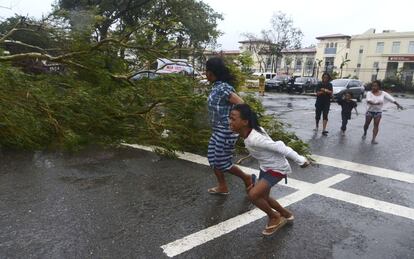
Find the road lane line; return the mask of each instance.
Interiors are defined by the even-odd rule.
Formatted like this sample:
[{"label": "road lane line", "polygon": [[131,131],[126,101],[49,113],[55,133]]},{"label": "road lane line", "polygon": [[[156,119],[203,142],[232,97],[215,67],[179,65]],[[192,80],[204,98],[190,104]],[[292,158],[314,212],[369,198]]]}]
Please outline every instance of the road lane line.
[{"label": "road lane line", "polygon": [[414,209],[407,207],[387,202],[378,200],[371,198],[355,194],[331,188],[322,188],[314,192],[320,195],[326,197],[342,201],[356,205],[366,208],[371,209],[393,215],[403,217],[414,220]]},{"label": "road lane line", "polygon": [[[381,212],[414,220],[414,209],[407,207],[390,203],[359,195],[338,190],[331,188],[335,184],[345,180],[351,176],[344,174],[338,174],[329,178],[314,184],[290,178],[287,186],[299,190],[278,200],[283,206],[288,206],[314,194],[338,200]],[[265,216],[266,215],[257,208],[246,213],[239,215],[234,218],[225,221],[165,245],[160,246],[169,257],[175,256],[230,232]],[[410,183],[414,182],[410,174],[351,162],[320,156],[314,156],[319,163],[334,167],[371,175],[393,179]],[[208,166],[207,158],[197,155],[189,153],[177,153],[180,159]],[[153,152],[153,148],[144,146],[125,144],[127,146]],[[240,166],[241,169],[247,173],[256,174],[258,170]]]},{"label": "road lane line", "polygon": [[[316,161],[319,164],[325,165],[346,170],[375,176],[385,178],[396,180],[409,183],[414,183],[414,174],[407,173],[368,165],[337,159],[324,156],[312,155],[312,156]],[[189,153],[185,152],[183,153],[177,153],[179,158],[183,160],[189,161],[208,166],[208,159],[202,156]],[[148,151],[153,151],[153,148],[145,146],[140,145],[128,144],[124,145]]]},{"label": "road lane line", "polygon": [[322,156],[316,155],[311,156],[316,160],[317,163],[329,166],[348,170],[360,173],[396,180],[410,183],[414,183],[414,174],[406,173],[388,169],[356,163],[348,161],[333,158]]},{"label": "road lane line", "polygon": [[[253,222],[265,216],[265,213],[258,209],[255,209],[222,222],[218,224],[189,235],[185,237],[162,246],[161,247],[166,255],[170,257],[173,257],[185,252],[221,236],[229,233],[237,229]],[[291,179],[292,185],[297,187],[299,185],[302,189],[291,194],[278,199],[278,202],[285,207],[300,201],[312,195],[320,188],[326,188],[342,181],[350,177],[349,175],[342,174],[338,174],[315,184],[312,184]]]}]

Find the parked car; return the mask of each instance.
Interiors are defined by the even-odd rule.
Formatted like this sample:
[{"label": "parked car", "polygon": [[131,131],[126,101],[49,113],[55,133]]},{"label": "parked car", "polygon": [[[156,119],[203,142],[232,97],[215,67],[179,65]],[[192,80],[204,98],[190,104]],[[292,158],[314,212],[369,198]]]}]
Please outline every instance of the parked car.
[{"label": "parked car", "polygon": [[262,75],[265,76],[265,80],[267,81],[275,77],[276,75],[276,73],[264,72],[256,72],[252,74],[254,75],[252,76],[254,76],[258,77]]},{"label": "parked car", "polygon": [[280,92],[281,92],[284,87],[286,87],[287,84],[290,78],[286,75],[276,75],[276,76],[269,80],[265,83],[265,89],[268,90],[276,90]]},{"label": "parked car", "polygon": [[293,93],[294,91],[294,85],[296,78],[298,78],[301,76],[291,76],[293,77],[289,77],[289,81],[288,82],[284,88],[282,88],[282,91],[290,93]]},{"label": "parked car", "polygon": [[336,79],[332,81],[331,81],[333,88],[333,92],[334,100],[336,100],[342,97],[346,90],[352,93],[354,99],[355,99],[359,102],[361,102],[364,97],[365,89],[362,82],[358,80],[352,79]]},{"label": "parked car", "polygon": [[130,79],[135,80],[140,80],[144,78],[154,79],[160,75],[171,74],[180,74],[194,77],[195,78],[203,79],[201,73],[197,71],[184,59],[174,59],[158,58],[156,62],[150,66],[157,69],[147,70],[142,70],[135,73]]},{"label": "parked car", "polygon": [[292,92],[297,92],[301,93],[308,92],[314,92],[316,87],[318,83],[318,81],[316,78],[310,77],[297,77],[294,82],[293,85]]},{"label": "parked car", "polygon": [[159,74],[154,70],[141,70],[143,71],[139,71],[130,78],[132,80],[140,80],[144,78],[154,79],[155,78],[159,76]]}]

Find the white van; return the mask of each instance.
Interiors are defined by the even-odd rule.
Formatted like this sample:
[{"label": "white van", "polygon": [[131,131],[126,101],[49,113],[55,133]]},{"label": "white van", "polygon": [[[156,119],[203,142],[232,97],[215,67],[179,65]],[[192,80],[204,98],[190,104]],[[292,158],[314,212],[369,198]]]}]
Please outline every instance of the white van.
[{"label": "white van", "polygon": [[252,74],[254,75],[252,76],[256,76],[258,77],[262,75],[264,75],[266,80],[266,81],[271,79],[276,76],[276,73],[266,72],[256,72]]}]

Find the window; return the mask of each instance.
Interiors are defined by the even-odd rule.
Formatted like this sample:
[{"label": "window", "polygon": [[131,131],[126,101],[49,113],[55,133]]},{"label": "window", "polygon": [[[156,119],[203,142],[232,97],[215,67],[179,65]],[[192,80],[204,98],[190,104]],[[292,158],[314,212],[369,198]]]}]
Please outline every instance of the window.
[{"label": "window", "polygon": [[361,64],[357,64],[357,68],[360,68],[361,66]]},{"label": "window", "polygon": [[296,60],[295,69],[297,70],[301,70],[302,68],[302,58],[297,58]]},{"label": "window", "polygon": [[331,49],[332,47],[333,49],[334,45],[331,41],[330,46]]},{"label": "window", "polygon": [[384,49],[384,42],[377,42],[376,51],[376,53],[383,53]]},{"label": "window", "polygon": [[363,53],[363,49],[359,49],[359,54],[362,54]]},{"label": "window", "polygon": [[329,43],[326,43],[326,48],[329,48]]},{"label": "window", "polygon": [[409,53],[414,53],[414,41],[410,41],[409,43],[408,52]]},{"label": "window", "polygon": [[379,62],[374,62],[373,64],[373,68],[378,68],[379,66]]},{"label": "window", "polygon": [[392,48],[391,52],[394,53],[399,53],[400,51],[400,42],[393,42],[392,47]]},{"label": "window", "polygon": [[345,59],[348,59],[348,53],[345,54]]},{"label": "window", "polygon": [[335,43],[335,48],[337,48],[338,44],[339,43]]}]

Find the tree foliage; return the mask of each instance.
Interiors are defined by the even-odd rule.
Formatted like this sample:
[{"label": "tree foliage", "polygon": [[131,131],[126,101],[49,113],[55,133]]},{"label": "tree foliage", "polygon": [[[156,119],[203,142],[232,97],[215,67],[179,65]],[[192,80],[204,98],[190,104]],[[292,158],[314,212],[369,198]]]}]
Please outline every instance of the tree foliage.
[{"label": "tree foliage", "polygon": [[241,67],[242,72],[247,73],[251,73],[251,67],[254,65],[254,61],[252,57],[252,53],[248,51],[245,51],[240,54],[237,59]]},{"label": "tree foliage", "polygon": [[[271,24],[270,28],[262,30],[261,37],[256,36],[250,33],[243,34],[247,39],[252,42],[255,49],[259,56],[259,62],[266,64],[268,57],[272,62],[273,66],[272,71],[276,72],[279,61],[282,56],[282,50],[287,49],[297,49],[301,47],[301,43],[303,36],[302,31],[298,28],[294,26],[293,19],[289,17],[284,13],[279,11],[273,14],[270,24]],[[259,40],[257,39],[262,38]]]},{"label": "tree foliage", "polygon": [[[177,54],[175,47],[180,46],[179,35],[185,36],[185,41],[180,42],[193,49],[212,41],[218,36],[215,24],[220,17],[208,6],[198,1],[167,1],[101,1],[109,5],[91,5],[92,1],[62,1],[53,14],[40,21],[19,17],[15,17],[0,24],[0,146],[18,149],[43,149],[47,148],[75,150],[91,144],[116,145],[125,142],[159,146],[168,152],[179,151],[205,152],[210,132],[207,117],[206,91],[196,91],[201,85],[192,78],[178,75],[162,76],[155,79],[130,80],[133,70],[124,54],[128,52],[137,54],[134,58],[145,64],[164,53]],[[121,8],[122,4],[135,2],[135,8],[161,12],[148,19],[148,11],[139,17]],[[81,8],[85,11],[89,5],[87,19],[69,20],[68,9]],[[244,75],[233,61],[227,61],[239,84],[243,83]],[[190,6],[202,21],[184,22],[180,20],[187,17]],[[112,21],[105,36],[103,34],[103,22],[107,19]],[[211,26],[209,32],[200,32],[203,21]],[[172,5],[170,9],[159,8],[163,4]],[[161,23],[160,17],[165,17],[166,24]],[[274,129],[281,125],[273,122]],[[56,72],[49,66],[57,66]],[[80,20],[85,23],[76,25]],[[36,66],[43,68],[37,71]]]},{"label": "tree foliage", "polygon": [[[73,27],[85,26],[85,21],[93,19],[94,39],[99,41],[115,35],[122,36],[124,42],[132,42],[139,45],[152,46],[155,53],[149,53],[130,49],[129,53],[137,57],[137,60],[154,60],[160,56],[173,58],[187,58],[191,56],[199,57],[207,46],[214,44],[220,33],[217,27],[218,21],[222,19],[222,15],[216,12],[209,6],[201,1],[193,0],[162,0],[158,1],[138,0],[123,0],[119,1],[103,0],[80,1],[76,0],[60,0],[55,14],[65,19]],[[145,65],[141,61],[138,65]]]}]

